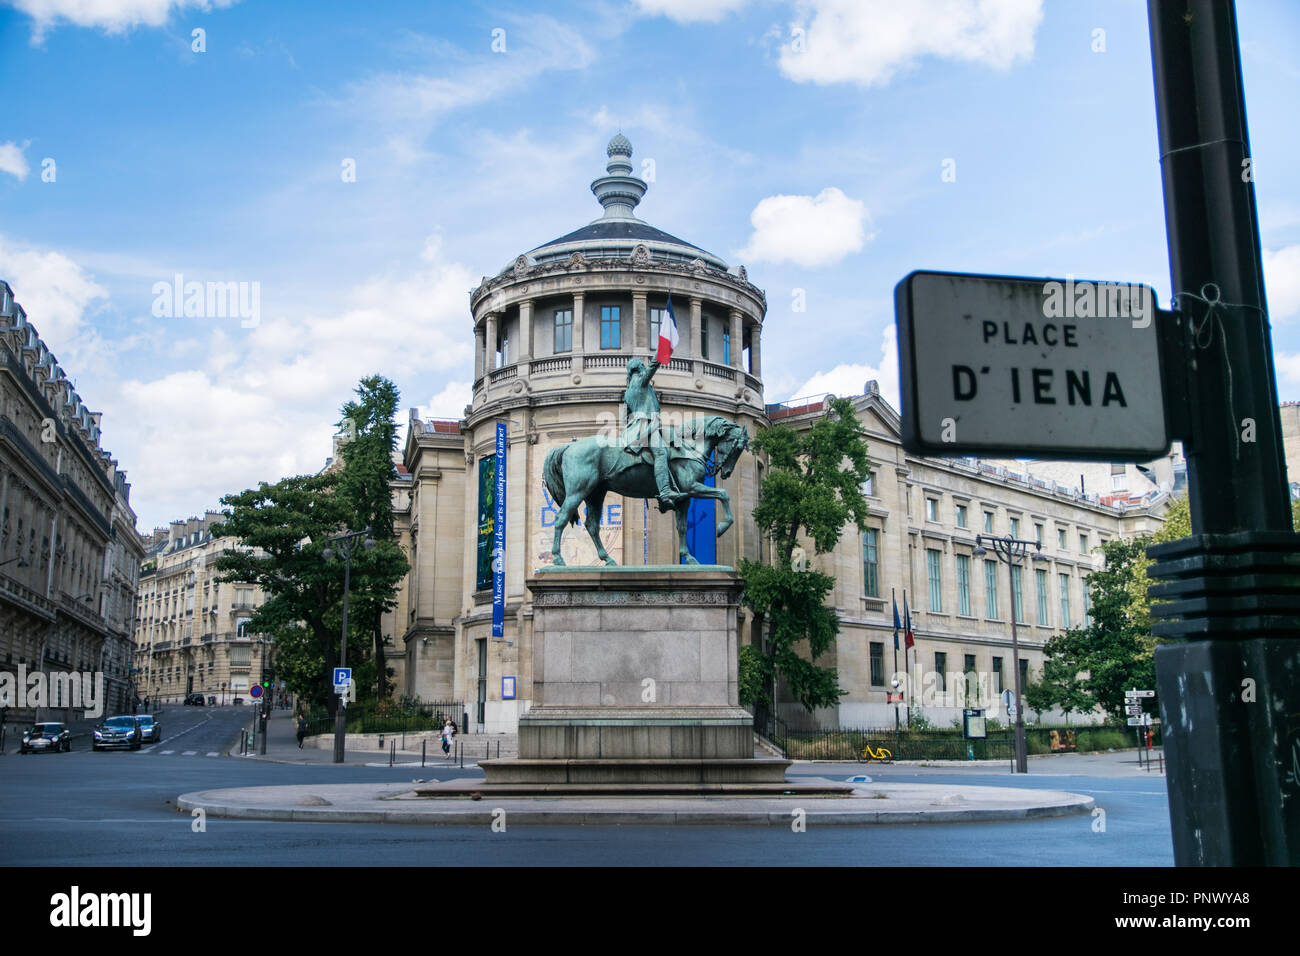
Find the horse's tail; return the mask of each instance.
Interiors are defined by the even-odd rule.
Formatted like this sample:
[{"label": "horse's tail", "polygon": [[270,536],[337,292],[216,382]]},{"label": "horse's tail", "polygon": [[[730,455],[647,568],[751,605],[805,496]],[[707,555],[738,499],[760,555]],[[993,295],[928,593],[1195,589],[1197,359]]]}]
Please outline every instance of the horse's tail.
[{"label": "horse's tail", "polygon": [[[562,459],[567,447],[562,445],[549,450],[544,460],[543,467],[544,484],[558,510],[562,506],[566,496],[562,472]],[[569,524],[578,525],[576,510]]]}]

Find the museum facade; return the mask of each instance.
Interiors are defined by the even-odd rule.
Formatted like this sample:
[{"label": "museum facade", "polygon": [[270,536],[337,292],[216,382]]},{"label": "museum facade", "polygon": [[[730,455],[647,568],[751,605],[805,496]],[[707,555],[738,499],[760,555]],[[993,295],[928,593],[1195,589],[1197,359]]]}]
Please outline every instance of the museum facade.
[{"label": "museum facade", "polygon": [[[804,429],[827,410],[824,397],[790,406],[764,403],[760,341],[767,314],[767,298],[740,267],[647,224],[634,213],[648,186],[632,173],[632,145],[620,134],[608,144],[606,172],[590,185],[604,213],[590,224],[516,256],[469,295],[476,359],[472,400],[459,421],[423,420],[412,409],[399,479],[393,486],[396,527],[412,564],[393,611],[384,619],[399,696],[464,703],[471,731],[512,732],[531,703],[533,602],[527,579],[550,562],[558,506],[542,482],[546,452],[585,436],[619,432],[628,359],[651,359],[671,300],[681,341],[653,379],[667,423],[720,414],[751,433],[778,423]],[[822,724],[876,726],[894,722],[886,687],[893,672],[891,592],[911,608],[917,648],[897,670],[1011,674],[1009,620],[1012,605],[1022,621],[1022,656],[1036,672],[1047,638],[1086,616],[1087,575],[1100,565],[1096,547],[1111,538],[1149,532],[1159,525],[1172,483],[1134,479],[1143,490],[1107,499],[997,463],[914,457],[901,449],[899,415],[869,382],[853,402],[867,431],[874,475],[867,490],[872,513],[866,532],[848,528],[835,550],[812,561],[833,575],[841,635],[826,662],[838,666],[845,695],[840,705],[815,716]],[[744,453],[731,476],[717,481],[730,498],[736,522],[723,536],[714,537],[713,502],[693,502],[688,539],[699,561],[724,565],[769,557],[751,517],[763,475],[762,458]],[[619,565],[677,564],[674,518],[649,502],[609,495],[599,515],[602,542]],[[1041,537],[1045,556],[1014,575],[972,555],[977,532]],[[504,629],[492,636],[497,425],[505,430]],[[568,565],[597,564],[594,545],[579,525],[564,534],[562,556]],[[944,720],[966,702],[949,700],[927,716]],[[742,644],[757,640],[746,611],[741,622]],[[1172,473],[1172,462],[1146,473]]]}]

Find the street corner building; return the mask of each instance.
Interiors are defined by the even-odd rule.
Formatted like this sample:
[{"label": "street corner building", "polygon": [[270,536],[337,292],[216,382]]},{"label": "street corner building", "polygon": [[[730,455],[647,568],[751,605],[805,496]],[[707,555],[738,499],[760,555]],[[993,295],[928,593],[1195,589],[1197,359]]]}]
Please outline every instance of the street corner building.
[{"label": "street corner building", "polygon": [[[66,680],[58,675],[103,674],[107,713],[128,711],[136,690],[132,668],[132,634],[142,546],[137,535],[126,474],[100,443],[101,414],[89,411],[5,282],[0,280],[0,672],[11,675],[44,673],[50,687]],[[83,713],[66,701],[49,701],[60,706],[25,707],[20,700],[0,700],[10,721],[81,719]]]},{"label": "street corner building", "polygon": [[[653,359],[670,300],[680,340],[654,378],[665,423],[721,414],[753,433],[776,424],[805,429],[828,410],[828,396],[765,404],[760,355],[767,297],[739,267],[639,219],[635,212],[649,186],[632,173],[632,145],[621,133],[608,142],[606,172],[590,185],[604,212],[590,223],[518,255],[470,293],[470,315],[476,346],[473,397],[460,420],[421,420],[413,409],[393,491],[396,526],[412,566],[385,624],[396,695],[463,705],[470,732],[513,732],[533,701],[532,576],[550,564],[558,506],[542,482],[546,452],[585,436],[624,434],[623,400],[629,358]],[[1039,673],[1047,639],[1088,619],[1088,576],[1102,565],[1101,544],[1157,530],[1171,496],[1186,489],[1186,465],[1180,447],[1146,465],[930,458],[904,452],[898,415],[870,381],[852,402],[867,432],[873,474],[865,489],[871,511],[866,532],[849,528],[834,551],[811,561],[837,579],[832,598],[842,630],[822,663],[837,667],[845,695],[837,706],[807,716],[795,702],[778,701],[777,711],[793,720],[848,727],[893,726],[894,709],[887,696],[896,669],[919,691],[927,673],[938,696],[925,707],[927,718],[946,722],[1013,685],[1009,614],[1017,615],[1023,673]],[[765,471],[762,457],[746,453],[722,486],[730,496],[737,523],[717,538],[714,501],[693,501],[688,522],[689,548],[701,563],[729,566],[772,557],[751,516]],[[605,548],[620,566],[677,564],[674,522],[650,503],[609,495],[598,518]],[[973,555],[977,534],[1037,538],[1046,557],[1014,569]],[[892,595],[907,592],[916,646],[894,659]],[[504,514],[504,617],[500,635],[492,635],[497,515]],[[599,564],[590,537],[573,532],[563,537],[561,557],[568,566]],[[950,674],[983,673],[977,699],[951,692]],[[505,509],[497,508],[497,426],[505,428]],[[740,644],[761,640],[747,611],[741,613]]]}]

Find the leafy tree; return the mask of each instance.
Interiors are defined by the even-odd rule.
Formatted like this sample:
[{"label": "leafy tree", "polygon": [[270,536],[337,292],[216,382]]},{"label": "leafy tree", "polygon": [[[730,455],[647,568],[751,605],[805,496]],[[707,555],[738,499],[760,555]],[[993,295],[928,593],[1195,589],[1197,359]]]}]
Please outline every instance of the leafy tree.
[{"label": "leafy tree", "polygon": [[746,645],[740,648],[738,654],[738,690],[739,702],[743,705],[752,705],[767,706],[772,703],[767,689],[772,676],[769,670],[770,660],[753,646]]},{"label": "leafy tree", "polygon": [[1045,696],[1043,700],[1044,708],[1034,707],[1039,711],[1057,708],[1064,714],[1067,725],[1072,711],[1085,712],[1093,710],[1096,704],[1088,690],[1085,679],[1077,665],[1081,648],[1072,637],[1084,632],[1070,631],[1052,638],[1046,645],[1042,676],[1036,685]]},{"label": "leafy tree", "polygon": [[390,484],[397,476],[393,455],[397,442],[395,421],[400,393],[392,382],[380,376],[371,376],[362,380],[356,390],[358,401],[348,401],[342,408],[342,423],[350,439],[340,448],[344,465],[339,478],[338,493],[346,499],[355,516],[352,527],[357,530],[370,526],[377,550],[386,553],[393,578],[391,587],[385,587],[379,579],[372,588],[356,593],[350,602],[349,617],[355,612],[361,632],[371,634],[377,696],[382,699],[388,696],[388,673],[381,624],[383,612],[393,606],[396,587],[409,568],[395,538]]},{"label": "leafy tree", "polygon": [[[772,540],[772,565],[742,560],[738,570],[745,583],[745,602],[767,628],[767,647],[755,650],[766,659],[764,674],[780,673],[793,697],[809,710],[834,703],[846,692],[839,688],[836,668],[819,667],[815,662],[830,646],[839,630],[837,615],[825,602],[836,582],[830,574],[794,566],[795,550],[801,537],[812,542],[817,555],[833,550],[848,522],[863,529],[868,509],[860,487],[870,474],[865,433],[849,399],[832,399],[826,413],[802,433],[787,426],[770,427],[755,438],[753,447],[768,455],[769,466],[753,516],[758,529]],[[797,650],[806,646],[807,658]]]},{"label": "leafy tree", "polygon": [[1055,700],[1053,688],[1042,679],[1030,681],[1021,688],[1021,698],[1026,709],[1035,711],[1035,723],[1041,722],[1042,713],[1051,709],[1054,705]]},{"label": "leafy tree", "polygon": [[364,379],[358,393],[362,401],[344,406],[344,418],[356,424],[356,442],[369,439],[345,452],[343,469],[325,474],[293,477],[221,498],[229,516],[213,532],[239,542],[217,559],[220,580],[256,583],[267,597],[249,621],[249,629],[273,637],[280,671],[297,695],[333,710],[338,702],[332,690],[332,671],[339,661],[344,583],[342,558],[327,561],[322,555],[334,534],[371,527],[376,548],[357,547],[352,556],[349,605],[348,662],[363,698],[373,692],[379,679],[372,653],[377,615],[392,604],[396,587],[409,568],[404,553],[392,534],[391,516],[378,509],[376,487],[383,469],[372,459],[382,453],[391,469],[391,444],[385,446],[376,410],[396,400],[396,391],[384,379]]}]

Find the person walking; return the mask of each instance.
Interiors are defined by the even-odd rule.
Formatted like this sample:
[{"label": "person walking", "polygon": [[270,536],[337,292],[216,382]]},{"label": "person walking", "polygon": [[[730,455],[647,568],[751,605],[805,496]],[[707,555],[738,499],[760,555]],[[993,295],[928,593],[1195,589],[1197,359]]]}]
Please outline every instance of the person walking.
[{"label": "person walking", "polygon": [[307,734],[307,721],[304,714],[299,714],[297,718],[296,727],[296,734],[299,749],[302,749],[305,738]]},{"label": "person walking", "polygon": [[442,747],[446,759],[451,759],[451,743],[454,733],[450,718],[447,718],[441,731]]}]

